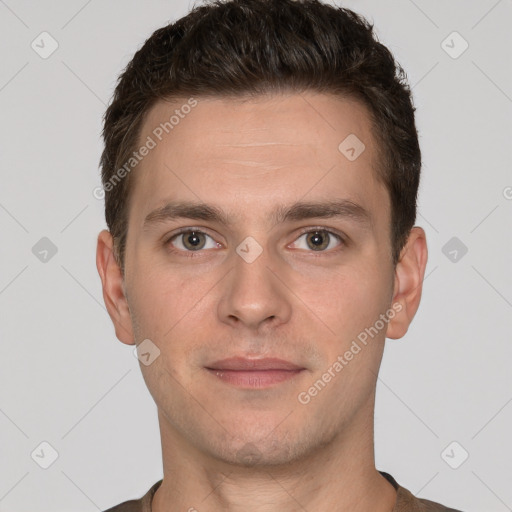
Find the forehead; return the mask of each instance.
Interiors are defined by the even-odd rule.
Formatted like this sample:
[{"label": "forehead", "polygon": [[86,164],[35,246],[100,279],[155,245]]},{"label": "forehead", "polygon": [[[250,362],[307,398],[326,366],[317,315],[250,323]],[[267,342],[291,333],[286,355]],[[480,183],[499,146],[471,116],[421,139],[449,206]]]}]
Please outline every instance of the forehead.
[{"label": "forehead", "polygon": [[246,100],[227,98],[185,98],[158,103],[149,111],[141,130],[139,141],[141,145],[151,140],[152,148],[136,167],[131,176],[133,188],[130,215],[138,218],[149,210],[173,198],[195,200],[211,199],[212,194],[221,202],[243,196],[245,202],[255,206],[267,202],[270,196],[284,200],[285,192],[298,198],[307,195],[309,200],[338,193],[371,207],[368,203],[377,201],[375,195],[381,185],[376,181],[377,149],[371,130],[370,119],[366,107],[357,101],[323,94],[304,93],[273,96],[263,96]]}]

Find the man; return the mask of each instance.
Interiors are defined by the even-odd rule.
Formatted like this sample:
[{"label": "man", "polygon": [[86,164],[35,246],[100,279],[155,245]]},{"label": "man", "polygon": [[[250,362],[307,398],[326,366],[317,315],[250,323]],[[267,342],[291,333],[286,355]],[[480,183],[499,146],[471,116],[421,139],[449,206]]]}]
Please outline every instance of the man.
[{"label": "man", "polygon": [[403,72],[386,48],[375,40],[371,25],[353,12],[311,0],[234,0],[197,7],[188,16],[153,33],[122,74],[105,117],[102,172],[108,228],[98,236],[97,261],[105,302],[120,342],[137,346],[143,376],[158,408],[164,475],[141,499],[122,503],[109,511],[335,511],[370,512],[454,511],[436,503],[416,498],[390,475],[375,469],[373,427],[376,382],[386,338],[402,338],[418,309],[427,257],[425,232],[414,226],[421,160],[410,92]]}]

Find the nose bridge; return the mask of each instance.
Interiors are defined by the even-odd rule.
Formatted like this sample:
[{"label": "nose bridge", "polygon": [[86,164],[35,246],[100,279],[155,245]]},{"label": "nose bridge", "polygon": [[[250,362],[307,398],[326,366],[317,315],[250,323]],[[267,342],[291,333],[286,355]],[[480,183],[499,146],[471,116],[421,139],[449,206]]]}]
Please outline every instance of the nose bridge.
[{"label": "nose bridge", "polygon": [[255,330],[264,323],[272,322],[279,324],[287,321],[291,314],[291,305],[285,288],[274,275],[275,269],[278,265],[278,259],[272,259],[268,251],[248,237],[237,247],[236,252],[232,256],[233,269],[230,273],[219,307],[219,314],[222,321],[230,323],[243,324]]}]

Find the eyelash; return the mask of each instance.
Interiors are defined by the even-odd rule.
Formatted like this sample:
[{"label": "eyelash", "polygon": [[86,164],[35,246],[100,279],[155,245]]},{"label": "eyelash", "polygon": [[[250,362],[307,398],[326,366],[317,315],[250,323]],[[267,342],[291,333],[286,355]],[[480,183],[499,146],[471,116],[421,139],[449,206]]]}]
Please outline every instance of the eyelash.
[{"label": "eyelash", "polygon": [[[347,244],[345,237],[338,233],[319,226],[318,227],[306,228],[300,232],[298,236],[295,240],[297,240],[305,234],[317,232],[326,233],[331,236],[333,236],[340,242],[340,246],[335,247],[334,249],[321,251],[316,252],[312,250],[309,251],[314,257],[318,257],[327,254],[335,253]],[[192,227],[188,227],[180,230],[169,237],[165,239],[164,246],[169,247],[173,240],[181,235],[193,232],[203,234],[213,239],[213,237],[201,229]],[[171,253],[178,253],[184,257],[192,258],[195,257],[200,257],[200,253],[206,249],[202,249],[197,251],[185,251],[178,249],[170,248]]]}]

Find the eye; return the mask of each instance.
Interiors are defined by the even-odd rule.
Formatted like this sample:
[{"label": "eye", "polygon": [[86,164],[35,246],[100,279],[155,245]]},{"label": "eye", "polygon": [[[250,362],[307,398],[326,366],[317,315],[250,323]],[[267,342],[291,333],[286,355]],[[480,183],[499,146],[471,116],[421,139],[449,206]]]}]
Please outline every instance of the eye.
[{"label": "eye", "polygon": [[177,249],[183,251],[192,252],[207,249],[217,248],[221,245],[216,242],[210,236],[203,232],[198,230],[186,230],[172,236],[167,242]]},{"label": "eye", "polygon": [[324,252],[328,249],[332,249],[342,243],[342,238],[338,235],[326,230],[316,229],[304,233],[298,238],[294,245],[303,240],[296,248],[308,250],[312,250],[318,252]]}]

